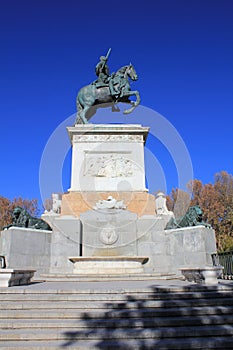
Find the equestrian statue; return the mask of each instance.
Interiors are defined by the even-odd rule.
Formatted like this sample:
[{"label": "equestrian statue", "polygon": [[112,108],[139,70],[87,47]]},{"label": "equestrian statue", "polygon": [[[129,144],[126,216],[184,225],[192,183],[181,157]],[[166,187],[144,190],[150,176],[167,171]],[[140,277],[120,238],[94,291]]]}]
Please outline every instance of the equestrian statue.
[{"label": "equestrian statue", "polygon": [[[123,112],[125,114],[131,113],[140,103],[140,96],[138,91],[131,91],[129,79],[135,82],[138,78],[137,74],[132,64],[127,65],[122,67],[110,75],[110,72],[107,63],[111,50],[110,48],[106,56],[101,56],[100,60],[96,66],[95,71],[97,76],[97,80],[79,90],[76,101],[77,103],[77,116],[75,124],[87,124],[93,113],[101,104],[110,103],[112,104],[112,110],[116,112],[114,105],[119,102],[131,103],[131,107]],[[136,101],[129,100],[129,96],[136,96]]]}]

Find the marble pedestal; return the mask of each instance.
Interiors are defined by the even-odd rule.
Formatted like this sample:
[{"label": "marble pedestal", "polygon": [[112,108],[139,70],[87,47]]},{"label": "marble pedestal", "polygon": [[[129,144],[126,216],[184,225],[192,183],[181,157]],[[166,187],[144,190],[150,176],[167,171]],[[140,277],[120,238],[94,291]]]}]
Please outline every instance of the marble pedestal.
[{"label": "marble pedestal", "polygon": [[71,185],[67,193],[62,196],[61,215],[73,215],[80,218],[80,214],[92,209],[97,201],[103,199],[107,199],[110,195],[119,200],[123,200],[129,210],[139,215],[153,215],[155,212],[154,196],[148,194],[145,183],[144,146],[150,128],[131,124],[99,124],[95,125],[90,124],[86,125],[78,125],[67,128],[72,146]]},{"label": "marble pedestal", "polygon": [[89,124],[85,125],[78,125],[67,128],[70,138],[72,146],[72,155],[71,186],[69,191],[124,191],[146,191],[145,182],[144,159],[144,145],[149,131],[149,127],[142,127],[141,125],[113,124]]}]

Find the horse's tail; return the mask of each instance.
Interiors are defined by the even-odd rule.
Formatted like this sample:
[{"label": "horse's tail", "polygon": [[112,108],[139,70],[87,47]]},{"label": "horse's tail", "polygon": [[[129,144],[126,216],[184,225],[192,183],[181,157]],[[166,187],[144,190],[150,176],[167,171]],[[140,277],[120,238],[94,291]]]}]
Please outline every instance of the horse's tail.
[{"label": "horse's tail", "polygon": [[82,109],[83,111],[83,105],[81,99],[80,100],[81,97],[80,90],[77,96],[76,103],[77,110],[79,114]]},{"label": "horse's tail", "polygon": [[94,85],[87,85],[79,90],[76,101],[77,111],[77,113],[76,124],[85,123],[83,124],[87,123],[86,116],[85,116],[88,109],[94,104],[96,97],[95,91],[96,89]]},{"label": "horse's tail", "polygon": [[77,96],[76,105],[77,111],[76,115],[76,119],[75,124],[83,124],[82,119],[80,117],[81,112],[83,111],[83,107],[81,103],[79,97],[79,93]]},{"label": "horse's tail", "polygon": [[76,120],[75,124],[83,124],[83,122],[80,116],[81,113],[83,109],[82,105],[78,102],[77,103],[77,107]]}]

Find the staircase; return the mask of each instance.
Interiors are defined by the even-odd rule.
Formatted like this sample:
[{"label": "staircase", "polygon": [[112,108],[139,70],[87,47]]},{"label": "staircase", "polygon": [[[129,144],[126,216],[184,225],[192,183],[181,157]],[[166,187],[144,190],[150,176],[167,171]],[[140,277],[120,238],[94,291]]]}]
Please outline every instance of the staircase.
[{"label": "staircase", "polygon": [[208,287],[196,285],[157,286],[153,281],[150,286],[143,287],[132,283],[127,286],[122,282],[115,282],[115,286],[111,284],[107,285],[94,284],[92,288],[81,288],[78,283],[68,287],[69,283],[55,289],[53,284],[49,283],[43,288],[43,283],[31,286],[24,287],[0,288],[0,348],[6,349],[86,349],[132,350],[163,349],[233,349],[233,283],[227,283],[214,287]]}]

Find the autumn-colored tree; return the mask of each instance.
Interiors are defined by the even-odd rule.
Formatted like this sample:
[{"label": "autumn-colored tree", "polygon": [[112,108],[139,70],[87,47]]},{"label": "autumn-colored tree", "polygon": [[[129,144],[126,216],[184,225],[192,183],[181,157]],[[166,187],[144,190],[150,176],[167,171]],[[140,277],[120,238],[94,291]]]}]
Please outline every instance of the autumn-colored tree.
[{"label": "autumn-colored tree", "polygon": [[[199,205],[203,212],[203,219],[209,223],[215,230],[218,251],[225,251],[233,249],[233,176],[225,171],[215,174],[214,183],[212,184],[204,184],[199,180],[190,181],[187,185],[188,192],[191,194],[191,199],[190,206]],[[170,197],[169,206],[172,211],[172,207],[175,207],[175,203],[177,200],[178,189],[173,189]],[[182,194],[181,198],[185,196]],[[170,205],[172,201],[173,205]]]},{"label": "autumn-colored tree", "polygon": [[26,199],[20,198],[22,197],[14,198],[12,201],[4,197],[0,196],[0,229],[4,228],[3,227],[12,223],[12,213],[14,208],[18,206],[22,207],[23,208],[28,211],[30,215],[35,216],[39,214],[38,204],[37,199],[31,199],[33,200]]},{"label": "autumn-colored tree", "polygon": [[10,200],[4,197],[0,196],[0,229],[2,229],[2,227],[10,223],[11,221],[11,217],[10,202],[11,204]]},{"label": "autumn-colored tree", "polygon": [[220,171],[222,172],[215,174],[214,184],[209,184],[203,185],[200,180],[195,180],[192,182],[193,190],[193,195],[191,205],[199,205],[202,209],[204,216],[204,220],[207,220],[212,226],[215,230],[218,250],[223,251],[233,249],[233,176],[224,171]]},{"label": "autumn-colored tree", "polygon": [[190,204],[190,197],[189,193],[183,190],[179,189],[175,188],[177,189],[172,189],[172,191],[170,195],[170,199],[168,200],[167,201],[167,205],[168,209],[174,212],[175,217],[180,217],[184,215],[188,209]]},{"label": "autumn-colored tree", "polygon": [[173,203],[174,205],[173,200],[168,194],[166,197],[166,204],[169,211],[173,211],[173,208],[174,206]]},{"label": "autumn-colored tree", "polygon": [[192,180],[194,181],[190,181],[187,185],[188,192],[189,192],[191,196],[191,200],[190,204],[191,206],[198,205],[199,205],[202,195],[203,186],[204,186],[202,182],[199,180]]}]

